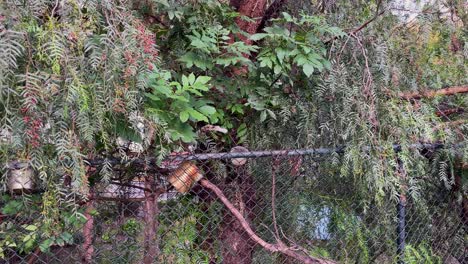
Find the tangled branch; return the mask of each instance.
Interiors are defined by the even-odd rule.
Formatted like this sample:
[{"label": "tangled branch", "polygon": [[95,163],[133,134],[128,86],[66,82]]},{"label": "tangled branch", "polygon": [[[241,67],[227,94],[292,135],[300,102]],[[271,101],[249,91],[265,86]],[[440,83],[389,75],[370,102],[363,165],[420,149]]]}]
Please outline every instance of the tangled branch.
[{"label": "tangled branch", "polygon": [[230,202],[219,188],[208,180],[206,179],[201,179],[200,184],[205,188],[210,190],[216,194],[216,195],[240,223],[242,227],[246,232],[251,239],[265,249],[273,253],[279,252],[290,257],[307,264],[334,264],[334,261],[313,257],[299,252],[291,247],[288,246],[283,242],[279,240],[274,244],[269,243],[264,240],[257,235],[252,229],[246,220],[235,206]]}]

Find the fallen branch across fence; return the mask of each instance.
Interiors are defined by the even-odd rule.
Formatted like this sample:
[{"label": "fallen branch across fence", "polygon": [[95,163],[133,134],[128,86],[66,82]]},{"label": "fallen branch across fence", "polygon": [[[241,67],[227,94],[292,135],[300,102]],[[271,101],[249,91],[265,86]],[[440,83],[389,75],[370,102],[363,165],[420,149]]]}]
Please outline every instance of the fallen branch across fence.
[{"label": "fallen branch across fence", "polygon": [[283,242],[277,238],[277,242],[273,244],[267,242],[258,236],[252,229],[246,220],[239,211],[228,199],[218,187],[206,179],[201,179],[199,183],[205,188],[210,190],[215,193],[215,194],[236,218],[240,223],[242,227],[246,232],[251,239],[265,249],[273,253],[279,252],[304,263],[309,264],[335,264],[336,262],[329,260],[313,257],[304,253],[300,253],[299,248],[295,248],[295,246],[288,246]]},{"label": "fallen branch across fence", "polygon": [[468,85],[464,85],[460,86],[457,86],[436,90],[416,91],[414,92],[401,92],[397,94],[397,97],[401,99],[409,100],[414,99],[414,100],[424,98],[430,98],[438,96],[447,95],[452,95],[464,93],[468,93]]}]

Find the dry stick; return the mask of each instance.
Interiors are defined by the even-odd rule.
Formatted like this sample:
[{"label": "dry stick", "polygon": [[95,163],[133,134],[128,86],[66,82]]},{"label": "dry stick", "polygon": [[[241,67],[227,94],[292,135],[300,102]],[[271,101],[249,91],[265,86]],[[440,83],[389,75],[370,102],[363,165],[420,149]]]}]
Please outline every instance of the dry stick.
[{"label": "dry stick", "polygon": [[[347,33],[348,37],[357,33],[368,26],[371,23],[378,18],[378,17],[386,12],[386,9],[383,10],[379,12],[380,6],[382,1],[379,1],[377,4],[376,12],[374,16],[370,19],[363,23],[363,24]],[[325,43],[328,43],[337,39],[338,37],[339,36],[335,36],[330,39],[325,41]]]},{"label": "dry stick", "polygon": [[449,115],[462,113],[466,110],[465,109],[461,107],[457,107],[455,108],[448,109],[442,110],[440,110],[436,112],[436,115],[440,117],[448,117]]},{"label": "dry stick", "polygon": [[363,56],[365,60],[365,65],[363,77],[363,87],[362,91],[364,95],[366,100],[368,100],[370,109],[368,115],[369,120],[373,126],[374,129],[379,127],[379,122],[377,116],[377,111],[375,103],[374,92],[372,89],[373,82],[373,78],[372,74],[370,70],[369,60],[365,49],[363,44],[359,38],[353,33],[350,33],[350,36],[354,38],[359,46],[361,50]]},{"label": "dry stick", "polygon": [[413,99],[430,98],[435,97],[441,95],[451,95],[464,93],[468,93],[468,85],[460,85],[462,86],[457,86],[436,90],[417,91],[415,92],[401,92],[397,94],[397,98],[404,99],[408,100]]},{"label": "dry stick", "polygon": [[289,247],[285,244],[283,242],[279,241],[275,244],[268,243],[261,238],[255,233],[242,215],[235,207],[226,197],[220,189],[215,185],[206,179],[201,179],[200,184],[205,188],[210,190],[216,194],[216,195],[228,209],[237,219],[250,238],[265,249],[271,252],[279,252],[284,254],[297,260],[307,264],[335,264],[336,262],[328,260],[317,258],[297,252]]}]

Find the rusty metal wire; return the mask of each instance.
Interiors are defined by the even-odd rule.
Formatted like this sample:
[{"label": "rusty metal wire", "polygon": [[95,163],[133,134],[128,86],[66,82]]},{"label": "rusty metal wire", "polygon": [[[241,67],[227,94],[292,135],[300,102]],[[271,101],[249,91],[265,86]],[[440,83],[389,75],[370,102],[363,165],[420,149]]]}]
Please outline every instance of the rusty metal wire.
[{"label": "rusty metal wire", "polygon": [[[41,211],[43,199],[41,190],[35,190],[33,182],[28,182],[28,166],[17,166],[10,170],[11,191],[2,194],[0,222],[0,263],[263,263],[467,263],[466,241],[467,213],[463,206],[467,202],[459,181],[448,187],[438,178],[427,178],[418,200],[407,197],[404,204],[405,214],[399,216],[397,209],[402,202],[389,196],[378,200],[366,193],[360,180],[340,176],[332,154],[340,152],[340,148],[334,149],[210,153],[173,155],[161,165],[140,160],[133,172],[116,170],[110,182],[92,181],[89,199],[79,204],[79,213],[75,216],[59,212],[53,220],[61,223],[58,232],[42,233],[31,224],[47,212]],[[93,166],[100,167],[100,162],[89,162]],[[44,242],[51,237],[55,238],[50,244]],[[414,147],[441,147],[419,145]]]}]

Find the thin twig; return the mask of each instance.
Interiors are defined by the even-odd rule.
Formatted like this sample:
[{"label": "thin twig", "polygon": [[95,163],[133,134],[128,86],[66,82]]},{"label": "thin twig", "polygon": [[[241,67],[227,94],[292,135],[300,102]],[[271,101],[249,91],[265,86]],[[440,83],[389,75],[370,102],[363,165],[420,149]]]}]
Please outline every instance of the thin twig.
[{"label": "thin twig", "polygon": [[52,10],[51,13],[51,18],[54,17],[55,12],[59,4],[59,0],[56,0],[55,5]]},{"label": "thin twig", "polygon": [[377,4],[376,12],[374,16],[370,19],[357,28],[350,32],[350,34],[355,34],[360,31],[366,27],[378,17],[386,12],[386,10],[385,9],[380,12],[379,11],[382,1],[383,0],[379,0]]},{"label": "thin twig", "polygon": [[[379,12],[379,11],[381,4],[382,1],[380,0],[379,1],[377,4],[376,12],[374,16],[370,19],[365,22],[356,28],[350,31],[347,35],[350,35],[358,33],[360,31],[365,28],[375,20],[381,15],[385,13],[387,10],[385,9]],[[325,44],[330,42],[333,41],[339,37],[337,36],[335,36],[330,39],[326,41],[325,40]]]},{"label": "thin twig", "polygon": [[117,182],[111,182],[109,183],[121,186],[133,188],[141,190],[148,192],[154,192],[156,191],[147,188],[135,185],[125,183]]},{"label": "thin twig", "polygon": [[363,56],[365,60],[365,70],[363,78],[363,82],[364,86],[363,89],[363,93],[366,98],[369,102],[370,112],[369,110],[368,117],[375,130],[379,125],[379,122],[378,122],[374,96],[373,95],[372,87],[373,83],[373,79],[372,74],[370,70],[369,61],[366,51],[360,39],[353,33],[349,34],[356,40],[361,50]]}]

